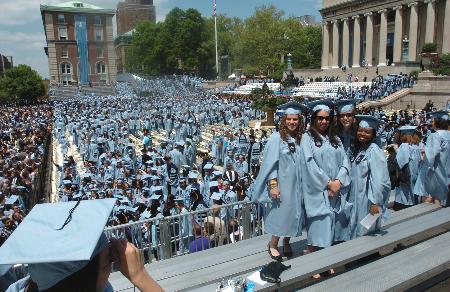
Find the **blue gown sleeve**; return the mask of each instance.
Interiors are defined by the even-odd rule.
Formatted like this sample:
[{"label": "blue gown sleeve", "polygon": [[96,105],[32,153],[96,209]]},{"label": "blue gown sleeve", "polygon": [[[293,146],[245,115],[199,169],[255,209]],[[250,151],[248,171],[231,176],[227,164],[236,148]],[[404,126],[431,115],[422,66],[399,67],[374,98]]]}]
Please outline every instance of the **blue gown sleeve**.
[{"label": "blue gown sleeve", "polygon": [[305,211],[308,218],[331,214],[329,213],[333,212],[329,209],[328,195],[324,193],[327,188],[327,184],[330,179],[325,173],[317,164],[313,156],[312,143],[313,143],[312,139],[309,135],[305,134],[302,138],[300,145],[303,156],[301,166],[302,164],[302,187],[304,198]]},{"label": "blue gown sleeve", "polygon": [[398,149],[396,155],[397,164],[401,170],[402,169],[408,163],[411,156],[411,152],[408,144],[404,143],[402,143]]},{"label": "blue gown sleeve", "polygon": [[341,156],[344,158],[342,164],[336,177],[341,183],[341,188],[347,187],[351,184],[350,169],[351,169],[350,162],[347,155],[346,154],[345,150],[342,145],[338,147],[338,151],[339,151]]},{"label": "blue gown sleeve", "polygon": [[372,204],[375,204],[379,206],[384,206],[389,198],[390,188],[390,180],[388,171],[386,158],[383,152],[375,143],[370,146],[370,155],[368,155],[368,165],[370,173],[369,172],[368,193],[368,198]]},{"label": "blue gown sleeve", "polygon": [[302,138],[301,144],[300,146],[302,150],[304,157],[304,162],[305,162],[308,175],[307,176],[308,178],[307,183],[310,187],[312,192],[321,192],[325,190],[330,179],[325,173],[317,164],[314,158],[311,144],[313,143],[312,139],[309,135],[305,134]]},{"label": "blue gown sleeve", "polygon": [[255,181],[254,186],[252,197],[252,201],[257,202],[271,202],[267,189],[267,184],[270,179],[278,178],[278,166],[280,149],[281,139],[278,133],[274,133],[270,138],[264,150],[264,157],[262,165],[259,173]]},{"label": "blue gown sleeve", "polygon": [[428,162],[432,165],[434,165],[434,162],[436,157],[440,152],[440,146],[441,142],[440,141],[440,137],[438,133],[433,133],[428,137],[427,142],[425,148],[425,155]]}]

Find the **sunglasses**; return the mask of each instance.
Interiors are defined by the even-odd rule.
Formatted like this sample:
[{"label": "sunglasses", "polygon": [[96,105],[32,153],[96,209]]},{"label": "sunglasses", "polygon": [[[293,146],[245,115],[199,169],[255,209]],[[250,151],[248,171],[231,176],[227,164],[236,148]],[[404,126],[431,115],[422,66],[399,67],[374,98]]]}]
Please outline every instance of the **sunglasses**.
[{"label": "sunglasses", "polygon": [[330,120],[330,116],[318,116],[315,118],[319,121],[326,120],[324,121],[329,121]]}]

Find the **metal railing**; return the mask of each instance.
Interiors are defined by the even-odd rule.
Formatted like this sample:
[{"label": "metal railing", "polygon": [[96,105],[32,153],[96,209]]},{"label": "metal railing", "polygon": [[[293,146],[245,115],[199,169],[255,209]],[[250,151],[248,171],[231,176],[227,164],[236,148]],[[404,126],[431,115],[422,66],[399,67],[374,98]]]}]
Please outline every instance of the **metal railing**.
[{"label": "metal railing", "polygon": [[216,247],[259,236],[264,234],[264,218],[266,209],[264,205],[245,201],[238,202],[205,209],[177,214],[172,216],[156,218],[105,228],[105,232],[108,238],[125,238],[139,248],[146,263],[170,258],[193,252]]}]

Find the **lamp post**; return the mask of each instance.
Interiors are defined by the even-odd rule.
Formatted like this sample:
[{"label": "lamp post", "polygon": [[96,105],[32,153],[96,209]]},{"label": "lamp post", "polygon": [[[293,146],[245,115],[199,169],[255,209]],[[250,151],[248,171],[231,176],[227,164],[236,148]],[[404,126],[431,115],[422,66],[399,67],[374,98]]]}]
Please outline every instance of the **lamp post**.
[{"label": "lamp post", "polygon": [[405,36],[403,40],[402,39],[403,47],[402,56],[402,60],[404,63],[408,61],[409,47],[409,41],[406,35]]},{"label": "lamp post", "polygon": [[287,70],[291,70],[293,69],[292,64],[292,54],[290,53],[288,53],[287,58]]}]

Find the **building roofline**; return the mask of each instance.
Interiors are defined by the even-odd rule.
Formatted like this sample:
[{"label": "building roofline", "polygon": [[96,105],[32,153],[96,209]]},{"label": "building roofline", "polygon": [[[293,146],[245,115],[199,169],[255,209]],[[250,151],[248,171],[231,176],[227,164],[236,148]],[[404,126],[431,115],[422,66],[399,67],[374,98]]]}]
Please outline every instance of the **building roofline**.
[{"label": "building roofline", "polygon": [[66,7],[56,6],[41,4],[40,7],[41,13],[46,12],[62,12],[81,13],[100,14],[115,15],[115,9],[104,9],[102,8],[96,9],[84,7]]}]

